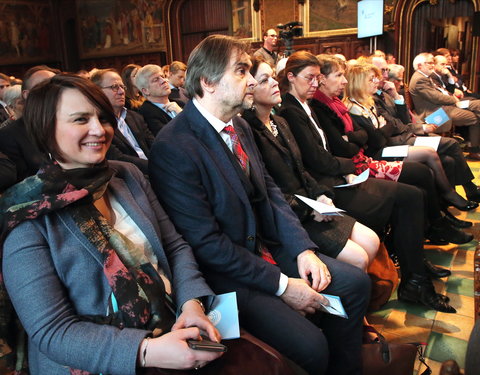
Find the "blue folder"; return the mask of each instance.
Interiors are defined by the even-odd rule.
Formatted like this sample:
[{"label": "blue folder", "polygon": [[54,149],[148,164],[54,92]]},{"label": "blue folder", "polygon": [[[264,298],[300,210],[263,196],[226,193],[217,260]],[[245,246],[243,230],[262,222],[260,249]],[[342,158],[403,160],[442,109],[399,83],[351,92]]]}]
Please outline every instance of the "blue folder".
[{"label": "blue folder", "polygon": [[432,113],[428,116],[425,117],[424,121],[428,124],[432,124],[438,126],[440,126],[447,122],[450,119],[446,112],[445,112],[443,108],[439,108],[439,109]]}]

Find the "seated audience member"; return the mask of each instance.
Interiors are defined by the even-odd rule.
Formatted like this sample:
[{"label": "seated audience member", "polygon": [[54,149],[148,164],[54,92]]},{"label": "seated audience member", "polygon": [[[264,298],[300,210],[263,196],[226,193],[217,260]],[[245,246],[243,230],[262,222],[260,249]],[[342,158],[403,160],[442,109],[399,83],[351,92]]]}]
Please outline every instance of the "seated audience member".
[{"label": "seated audience member", "polygon": [[[478,99],[480,98],[478,94],[471,92],[465,85],[460,74],[456,68],[455,68],[453,60],[454,58],[453,53],[449,49],[445,48],[438,48],[434,53],[435,57],[440,55],[445,57],[447,61],[446,62],[446,67],[453,78],[454,86],[462,92],[464,96],[471,97]],[[455,59],[458,66],[459,53],[457,49]]]},{"label": "seated audience member", "polygon": [[0,124],[10,118],[9,114],[6,109],[6,104],[4,101],[4,96],[5,90],[11,86],[10,79],[6,74],[0,73]]},{"label": "seated audience member", "polygon": [[[361,110],[366,113],[373,104],[371,93],[377,89],[377,82],[372,78],[372,74],[376,74],[376,68],[370,64],[361,64],[350,67],[346,78],[344,75],[345,67],[342,62],[327,55],[318,55],[321,72],[319,87],[312,100],[311,105],[317,117],[322,119],[322,128],[325,132],[332,154],[339,157],[351,158],[355,165],[355,174],[359,174],[368,168],[372,177],[400,182],[415,186],[425,191],[426,212],[429,224],[427,234],[429,239],[441,240],[445,242],[462,243],[469,242],[473,239],[472,235],[466,234],[453,227],[442,217],[435,181],[442,187],[444,196],[464,209],[467,201],[455,192],[448,182],[437,154],[433,149],[422,147],[411,147],[408,157],[401,161],[388,161],[382,160],[380,150],[385,145],[387,136],[381,132],[387,127],[375,128],[372,121],[376,119],[374,112],[367,114],[372,117],[358,116],[356,111]],[[338,107],[342,110],[350,108],[350,113],[344,113],[340,116],[331,112]],[[346,88],[344,103],[339,103],[337,95]],[[473,202],[467,208],[471,209],[478,205]],[[432,169],[434,172],[435,180],[432,175]]]},{"label": "seated audience member", "polygon": [[[190,350],[186,339],[199,339],[200,329],[205,331],[211,340],[218,341],[221,337],[205,315],[200,299],[214,295],[202,277],[190,247],[176,231],[141,172],[129,163],[106,161],[105,156],[113,136],[116,120],[109,101],[93,83],[75,75],[59,75],[32,90],[27,100],[24,118],[28,131],[32,133],[45,161],[37,174],[12,187],[0,198],[3,245],[3,276],[8,292],[29,339],[29,365],[32,374],[71,374],[75,373],[136,374],[140,367],[153,367],[178,369],[199,368],[218,357],[220,353]],[[180,315],[176,321],[172,297],[175,301]]]},{"label": "seated audience member", "polygon": [[[354,124],[366,132],[366,138],[361,140],[357,139],[353,141],[362,151],[366,155],[382,162],[382,152],[388,141],[389,136],[392,130],[383,117],[377,115],[374,104],[373,94],[377,93],[380,73],[373,64],[360,64],[349,69],[346,74],[347,85],[346,83],[344,102],[349,110],[349,114]],[[382,178],[389,178],[421,187],[427,190],[427,198],[436,198],[435,185],[439,194],[446,203],[464,211],[478,207],[478,203],[468,201],[459,195],[449,181],[436,151],[430,147],[418,146],[409,146],[407,156],[401,162],[389,162],[384,170],[379,166],[378,171],[370,170],[372,174],[382,174],[386,177],[376,176]],[[345,127],[345,132],[352,132],[354,127]],[[395,170],[387,166],[392,163],[397,163]],[[430,169],[421,168],[417,163],[422,163]],[[359,169],[366,168],[359,159]],[[427,180],[435,183],[427,187]],[[430,179],[432,171],[434,180]]]},{"label": "seated audience member", "polygon": [[341,216],[331,216],[321,215],[296,198],[295,193],[333,206],[331,198],[334,194],[333,190],[318,184],[303,166],[300,152],[286,121],[278,116],[271,115],[273,107],[281,103],[280,91],[278,87],[278,83],[273,77],[273,69],[265,62],[259,58],[253,58],[252,65],[250,72],[258,83],[253,92],[254,99],[252,109],[244,111],[242,116],[249,124],[252,129],[256,143],[266,167],[275,182],[280,188],[290,206],[297,215],[308,234],[318,247],[320,252],[334,258],[354,265],[364,270],[375,257],[379,244],[378,236],[369,228],[357,222],[347,215]]},{"label": "seated audience member", "polygon": [[186,103],[189,99],[184,88],[185,78],[187,67],[185,64],[179,61],[175,61],[170,64],[168,79],[171,90],[169,97],[170,100],[176,102],[183,108]]},{"label": "seated audience member", "polygon": [[3,99],[6,105],[5,109],[10,117],[0,124],[0,128],[5,126],[14,121],[19,119],[22,115],[24,104],[24,100],[22,96],[22,91],[20,85],[15,85],[8,87],[5,91]]},{"label": "seated audience member", "polygon": [[391,64],[396,64],[396,59],[394,55],[390,53],[387,53],[385,57],[386,62],[390,65]]},{"label": "seated audience member", "polygon": [[81,70],[77,71],[76,74],[77,75],[86,79],[90,79],[91,78],[90,73],[90,72],[86,71],[88,70]]},{"label": "seated audience member", "polygon": [[[317,247],[310,239],[278,188],[265,170],[248,124],[238,114],[241,110],[252,106],[255,81],[249,72],[251,64],[246,43],[228,36],[213,35],[206,38],[193,50],[188,61],[186,88],[192,100],[187,103],[183,112],[163,128],[152,146],[150,162],[150,176],[154,189],[179,231],[191,245],[208,283],[216,293],[236,291],[240,320],[246,329],[272,346],[302,367],[310,374],[361,374],[362,322],[369,297],[370,282],[364,272],[353,266],[316,252]],[[340,296],[350,319],[320,312],[326,302],[320,291]]]},{"label": "seated audience member", "polygon": [[[410,115],[404,99],[399,93],[396,85],[391,84],[393,77],[398,77],[396,70],[389,64],[388,78],[383,69],[387,66],[385,60],[381,59],[375,59],[371,62],[378,68],[382,70],[382,75],[378,84],[377,91],[373,96],[374,101],[377,114],[385,119],[386,125],[381,131],[391,129],[384,133],[388,136],[387,141],[387,146],[392,146],[406,144],[411,145],[415,144],[416,136],[424,136],[436,129],[434,125],[412,123]],[[463,185],[468,200],[476,201],[480,201],[480,193],[478,188],[472,181],[474,177],[466,161],[462,151],[457,141],[451,138],[445,137],[441,137],[437,151],[448,179],[452,186],[459,185]],[[448,217],[452,218],[448,211],[445,211]]]},{"label": "seated audience member", "polygon": [[163,126],[182,111],[181,107],[175,102],[170,102],[168,97],[171,92],[168,81],[162,69],[157,65],[148,64],[137,71],[135,78],[135,85],[146,99],[138,109],[139,113],[143,116],[151,132],[155,136]]},{"label": "seated audience member", "polygon": [[16,168],[14,163],[8,159],[7,155],[0,153],[0,195],[6,189],[12,185],[16,183]]},{"label": "seated audience member", "polygon": [[150,148],[154,138],[141,115],[125,108],[125,86],[120,76],[116,70],[112,69],[104,69],[96,71],[91,78],[92,82],[101,88],[113,107],[114,114],[116,118],[116,125],[111,146],[107,153],[107,159],[112,160],[118,160],[130,162],[136,165],[144,174],[148,174],[148,156]]},{"label": "seated audience member", "polygon": [[261,57],[268,63],[272,66],[275,66],[278,60],[278,54],[275,50],[277,49],[278,37],[277,33],[275,29],[269,29],[263,33],[263,45],[257,50],[252,55],[256,57]]},{"label": "seated audience member", "polygon": [[450,71],[447,68],[447,59],[442,55],[435,55],[434,58],[434,67],[433,72],[430,77],[437,86],[442,88],[446,90],[451,94],[459,98],[460,99],[464,99],[464,94],[461,90],[456,87],[454,78]]},{"label": "seated audience member", "polygon": [[[395,85],[396,92],[401,95],[403,95],[404,87],[404,74],[405,70],[404,66],[397,64],[389,64],[387,65],[388,71],[388,78],[387,80],[391,82]],[[372,63],[378,67],[377,63],[373,59]],[[383,59],[379,59],[377,60],[382,61],[381,65],[383,65],[383,61],[387,62]]]},{"label": "seated audience member", "polygon": [[128,64],[122,69],[121,76],[123,82],[126,87],[125,92],[125,96],[126,98],[125,103],[125,107],[130,110],[137,110],[145,100],[139,90],[135,85],[135,78],[136,74],[141,67],[141,66],[134,64]]},{"label": "seated audience member", "polygon": [[[421,189],[405,184],[369,178],[361,184],[350,188],[335,188],[335,204],[364,224],[381,234],[388,223],[391,227],[392,242],[400,263],[402,278],[398,291],[398,298],[405,301],[418,302],[432,309],[444,312],[452,313],[456,310],[448,304],[448,298],[436,293],[430,276],[437,277],[449,276],[450,272],[424,263],[423,248],[424,220],[424,203]],[[326,80],[339,81],[339,87],[330,98],[330,117],[337,118],[347,113],[347,109],[337,97],[340,92],[341,72],[328,77],[320,72],[320,63],[314,55],[305,51],[299,51],[290,56],[285,69],[285,77],[281,87],[287,90],[279,115],[286,119],[301,151],[303,163],[307,170],[318,182],[330,187],[350,181],[355,170],[355,165],[350,158],[335,157],[330,153],[328,141],[320,121],[312,110],[307,101],[312,98],[318,87],[319,79],[324,84]]]},{"label": "seated audience member", "polygon": [[380,50],[375,50],[372,56],[370,57],[379,57],[385,59],[386,55],[384,54],[386,53]]},{"label": "seated audience member", "polygon": [[437,128],[436,133],[441,133],[450,130],[452,124],[455,126],[468,126],[469,130],[469,139],[471,146],[469,155],[467,157],[480,161],[480,129],[479,118],[477,117],[478,109],[478,104],[471,103],[472,108],[465,109],[459,108],[456,105],[460,100],[441,87],[435,84],[430,77],[434,69],[434,58],[432,54],[428,53],[421,53],[415,57],[413,64],[415,71],[409,83],[409,91],[415,107],[415,110],[421,120],[441,107],[443,108],[451,120],[445,124]]},{"label": "seated audience member", "polygon": [[[31,142],[28,132],[23,121],[23,117],[20,117],[19,119],[0,129],[0,152],[4,153],[9,159],[15,163],[17,172],[17,181],[21,181],[26,177],[36,174],[41,162],[41,155],[35,144]],[[22,98],[26,99],[31,89],[40,83],[49,79],[60,71],[44,65],[31,67],[25,74],[22,85]]]}]

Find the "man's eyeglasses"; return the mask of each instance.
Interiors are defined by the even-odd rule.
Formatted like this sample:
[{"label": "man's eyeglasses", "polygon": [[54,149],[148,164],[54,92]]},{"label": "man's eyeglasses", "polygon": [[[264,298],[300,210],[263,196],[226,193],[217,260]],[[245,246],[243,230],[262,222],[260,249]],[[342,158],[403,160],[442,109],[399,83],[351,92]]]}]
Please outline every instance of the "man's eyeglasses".
[{"label": "man's eyeglasses", "polygon": [[10,87],[10,84],[5,84],[7,85],[0,85],[0,89],[4,89],[6,87]]},{"label": "man's eyeglasses", "polygon": [[388,68],[383,68],[381,69],[382,73],[386,73],[390,72],[390,69]]},{"label": "man's eyeglasses", "polygon": [[274,38],[278,38],[278,35],[271,34],[273,35],[268,35],[268,37]]},{"label": "man's eyeglasses", "polygon": [[121,89],[124,91],[126,90],[126,86],[122,84],[112,84],[114,85],[103,87],[101,88],[106,89],[108,89],[107,88],[112,90],[112,91],[116,93],[117,92]]},{"label": "man's eyeglasses", "polygon": [[310,85],[313,85],[315,83],[319,84],[318,83],[320,79],[320,76],[310,76],[308,77],[300,75],[296,75],[308,81]]}]

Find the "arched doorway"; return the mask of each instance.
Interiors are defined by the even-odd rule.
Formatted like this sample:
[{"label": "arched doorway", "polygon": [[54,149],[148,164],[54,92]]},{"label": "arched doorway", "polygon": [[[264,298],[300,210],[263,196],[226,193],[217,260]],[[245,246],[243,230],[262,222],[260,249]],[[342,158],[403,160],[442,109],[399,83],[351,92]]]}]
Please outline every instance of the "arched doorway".
[{"label": "arched doorway", "polygon": [[417,53],[434,50],[441,47],[461,49],[464,62],[462,73],[467,74],[467,80],[472,83],[471,87],[475,89],[479,86],[475,75],[479,68],[477,60],[479,45],[479,37],[472,37],[472,22],[474,14],[480,7],[480,0],[398,0],[394,8],[395,32],[398,43],[398,62],[406,67],[406,77],[410,77],[413,72],[412,61]]}]

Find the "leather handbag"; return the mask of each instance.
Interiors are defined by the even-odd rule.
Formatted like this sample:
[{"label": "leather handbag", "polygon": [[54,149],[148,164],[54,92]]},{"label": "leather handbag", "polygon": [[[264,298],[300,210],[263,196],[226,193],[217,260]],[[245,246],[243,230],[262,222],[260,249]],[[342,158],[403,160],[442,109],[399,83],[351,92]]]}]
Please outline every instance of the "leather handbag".
[{"label": "leather handbag", "polygon": [[243,330],[241,330],[241,336],[239,339],[229,340],[224,343],[228,346],[228,351],[221,357],[198,370],[169,370],[152,368],[142,369],[138,374],[145,375],[216,375],[220,374],[225,375],[252,374],[287,375],[293,375],[295,374],[285,358],[281,354],[271,347]]},{"label": "leather handbag", "polygon": [[362,345],[363,375],[412,375],[417,354],[419,354],[419,360],[426,366],[426,370],[420,375],[431,375],[431,368],[427,365],[423,356],[423,349],[420,343],[388,343],[382,335],[378,333],[378,341],[371,343]]}]

